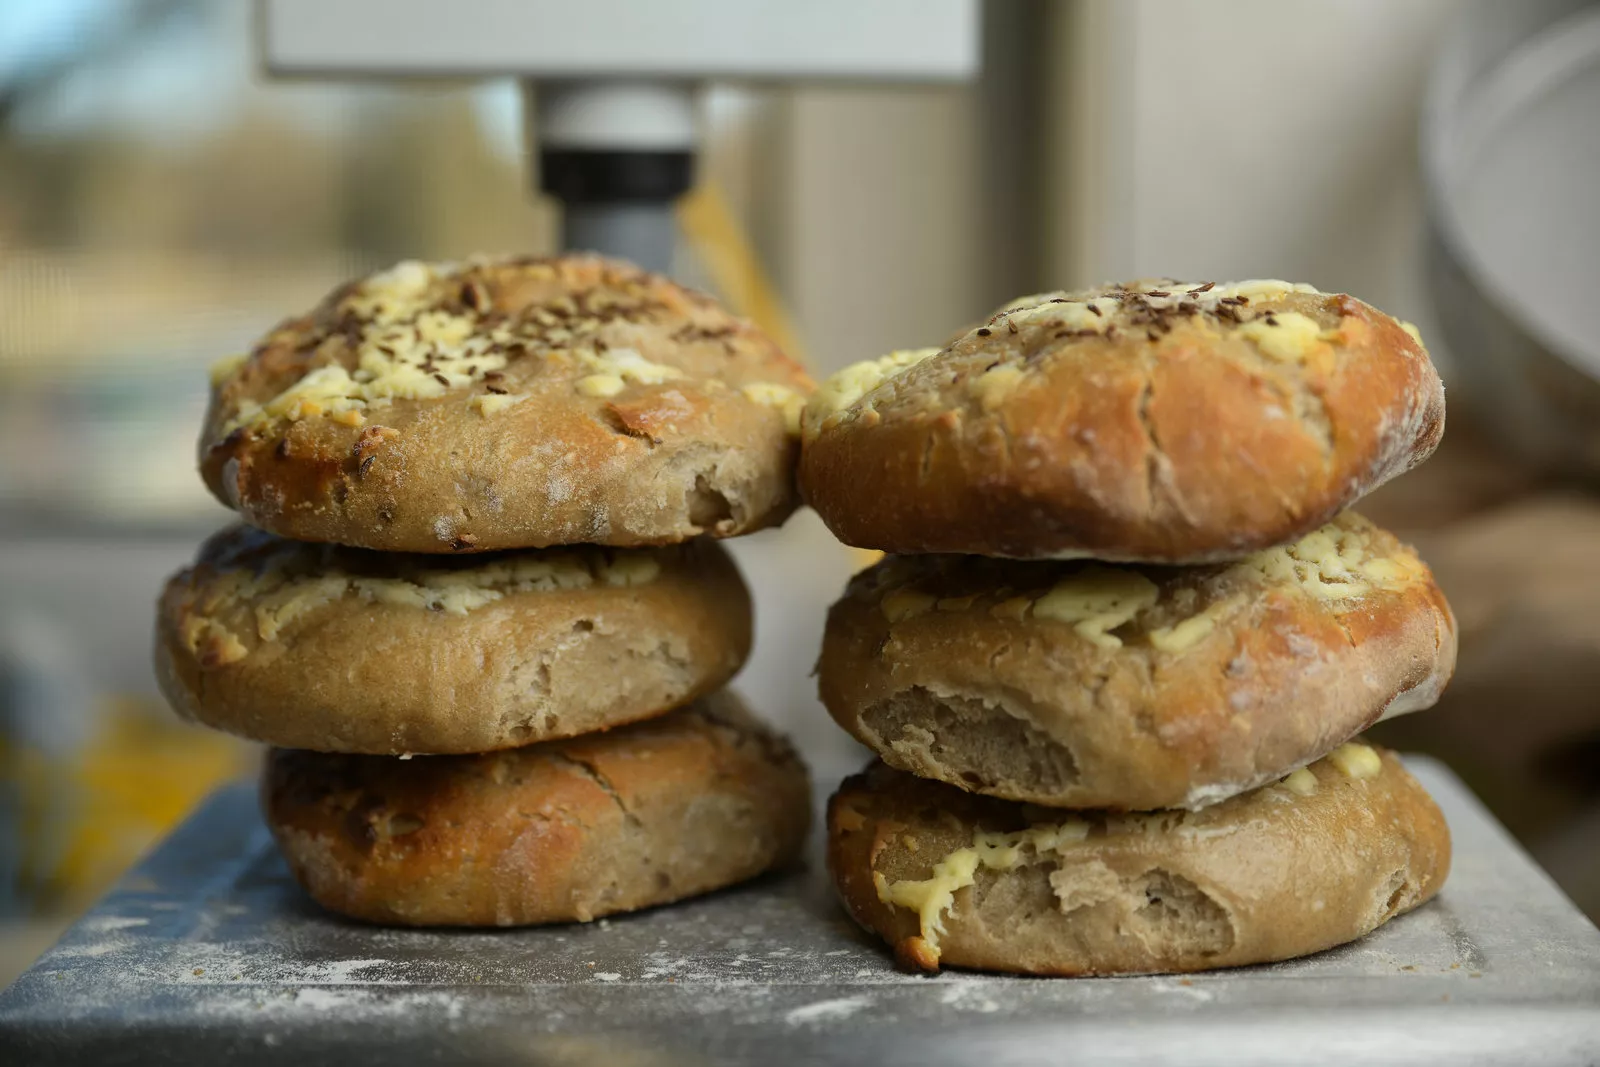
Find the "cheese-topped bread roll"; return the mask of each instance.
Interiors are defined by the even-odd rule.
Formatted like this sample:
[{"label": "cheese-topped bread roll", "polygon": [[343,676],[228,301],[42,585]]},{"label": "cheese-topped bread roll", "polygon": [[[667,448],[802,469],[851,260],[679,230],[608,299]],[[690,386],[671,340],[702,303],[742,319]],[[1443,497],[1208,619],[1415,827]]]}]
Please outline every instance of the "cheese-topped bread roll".
[{"label": "cheese-topped bread roll", "polygon": [[279,325],[246,356],[219,364],[200,446],[201,473],[216,496],[255,525],[286,537],[391,551],[446,553],[584,543],[629,546],[677,542],[703,533],[729,537],[781,522],[797,503],[792,479],[799,409],[812,384],[802,370],[752,325],[731,315],[710,298],[618,261],[572,254],[554,259],[480,259],[461,264],[405,263],[337,289],[313,311]]},{"label": "cheese-topped bread roll", "polygon": [[1230,559],[1301,536],[1432,453],[1444,431],[1443,387],[1414,329],[1353,298],[1284,282],[1200,283],[1143,281],[1078,292],[1047,293],[1018,300],[944,348],[901,352],[847,369],[825,382],[805,408],[800,481],[803,495],[842,542],[895,553],[952,552],[1024,558],[1083,556],[1113,560],[1184,563]]},{"label": "cheese-topped bread roll", "polygon": [[1238,563],[1178,568],[1080,562],[1032,562],[961,556],[893,556],[856,576],[829,615],[818,670],[821,698],[838,723],[895,767],[979,793],[1055,806],[1136,809],[1203,806],[1270,781],[1320,756],[1381,718],[1432,706],[1454,671],[1457,629],[1445,598],[1415,552],[1364,519],[1347,512],[1332,523],[1286,546],[1259,551]]},{"label": "cheese-topped bread roll", "polygon": [[1278,782],[1198,812],[1070,813],[979,797],[878,764],[845,781],[828,806],[827,849],[832,877],[851,916],[890,943],[902,961],[915,968],[957,967],[1056,975],[1180,972],[1273,961],[1309,954],[1355,939],[1437,894],[1450,864],[1450,834],[1438,808],[1392,753],[1353,742]]},{"label": "cheese-topped bread roll", "polygon": [[258,741],[321,751],[393,754],[480,752],[592,731],[658,715],[722,685],[741,667],[750,650],[752,617],[748,591],[727,552],[708,539],[650,549],[612,549],[589,546],[448,557],[395,554],[294,542],[242,526],[220,532],[203,547],[196,563],[169,580],[158,607],[156,668],[163,691],[181,716]]}]

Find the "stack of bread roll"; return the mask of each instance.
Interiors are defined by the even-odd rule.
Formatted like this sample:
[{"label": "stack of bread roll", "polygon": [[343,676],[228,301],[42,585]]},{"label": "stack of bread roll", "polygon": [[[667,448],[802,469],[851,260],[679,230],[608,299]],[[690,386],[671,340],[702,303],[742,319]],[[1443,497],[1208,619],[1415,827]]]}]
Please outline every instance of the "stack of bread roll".
[{"label": "stack of bread roll", "polygon": [[411,261],[337,289],[309,314],[283,322],[248,355],[218,365],[199,451],[204,481],[247,522],[211,538],[192,567],[171,578],[159,606],[157,674],[180,716],[271,745],[262,793],[267,820],[295,876],[325,908],[364,920],[395,924],[512,925],[592,918],[684,898],[751,877],[796,857],[810,821],[807,773],[791,748],[723,689],[750,651],[751,600],[735,565],[715,540],[779,523],[796,507],[792,473],[807,376],[763,335],[704,296],[613,260],[576,256],[428,265]]},{"label": "stack of bread roll", "polygon": [[1443,387],[1414,329],[1351,297],[1284,282],[1204,283],[1153,281],[1021,298],[944,348],[902,352],[845,370],[820,388],[804,411],[801,493],[843,542],[892,554],[854,578],[829,615],[819,667],[821,697],[835,720],[880,757],[833,796],[827,826],[830,870],[848,910],[914,968],[953,966],[1049,974],[1180,972],[1297,957],[1355,939],[1436,894],[1449,866],[1449,833],[1436,806],[1394,756],[1355,739],[1373,721],[1432,705],[1454,668],[1455,622],[1429,571],[1409,548],[1347,508],[1361,496],[1428,457],[1444,432]]}]

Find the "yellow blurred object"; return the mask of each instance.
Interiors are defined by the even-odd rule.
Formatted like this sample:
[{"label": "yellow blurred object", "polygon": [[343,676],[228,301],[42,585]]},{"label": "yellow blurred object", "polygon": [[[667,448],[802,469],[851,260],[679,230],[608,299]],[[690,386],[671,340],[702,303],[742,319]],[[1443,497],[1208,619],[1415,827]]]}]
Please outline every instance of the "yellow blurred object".
[{"label": "yellow blurred object", "polygon": [[777,342],[786,354],[806,366],[810,367],[791,319],[766,274],[752,244],[719,189],[712,183],[702,183],[686,195],[678,204],[679,223],[711,277],[720,296],[738,313],[750,319]]},{"label": "yellow blurred object", "polygon": [[0,737],[0,785],[10,784],[17,806],[12,832],[18,845],[17,885],[7,887],[7,895],[35,914],[80,908],[104,891],[118,876],[217,785],[245,773],[254,764],[251,748],[229,737],[180,724],[166,711],[138,697],[109,697],[95,718],[94,732],[85,744],[63,754],[49,754]]},{"label": "yellow blurred object", "polygon": [[864,570],[878,562],[884,557],[884,553],[880,551],[855,548],[849,548],[853,566],[853,573]]}]

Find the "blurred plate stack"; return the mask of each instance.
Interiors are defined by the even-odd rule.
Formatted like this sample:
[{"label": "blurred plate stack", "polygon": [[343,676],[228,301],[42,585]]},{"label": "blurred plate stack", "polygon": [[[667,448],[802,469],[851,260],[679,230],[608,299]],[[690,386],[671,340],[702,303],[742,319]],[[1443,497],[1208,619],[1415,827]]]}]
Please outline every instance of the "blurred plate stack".
[{"label": "blurred plate stack", "polygon": [[1600,294],[1595,291],[1600,262],[1600,5],[1586,0],[1476,0],[1463,6],[1429,82],[1422,137],[1429,229],[1429,289],[1472,416],[1519,456],[1551,471],[1600,479]]}]

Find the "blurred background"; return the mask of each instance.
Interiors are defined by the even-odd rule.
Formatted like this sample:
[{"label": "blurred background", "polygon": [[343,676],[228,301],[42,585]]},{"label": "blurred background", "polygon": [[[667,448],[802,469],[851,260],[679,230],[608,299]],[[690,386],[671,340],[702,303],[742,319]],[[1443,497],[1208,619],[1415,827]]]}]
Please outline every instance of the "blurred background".
[{"label": "blurred background", "polygon": [[[1433,0],[993,0],[973,6],[982,36],[976,77],[938,84],[713,83],[702,93],[696,187],[681,204],[673,270],[762,322],[821,374],[892,349],[937,342],[1015,294],[1149,274],[1205,279],[1284,278],[1355,294],[1420,326],[1450,391],[1450,430],[1439,456],[1362,507],[1418,544],[1449,594],[1462,626],[1460,673],[1438,710],[1384,724],[1382,741],[1444,757],[1592,916],[1600,915],[1600,305],[1590,293],[1600,250],[1600,19],[1591,3]],[[0,984],[19,972],[71,917],[218,782],[249,772],[251,748],[172,721],[148,668],[153,601],[160,584],[225,517],[195,476],[194,442],[206,396],[206,368],[347,277],[397,260],[559,248],[560,207],[540,195],[521,91],[514,80],[267,78],[247,4],[215,0],[4,0],[0,23]],[[784,528],[733,545],[758,592],[758,647],[741,687],[828,769],[857,757],[815,702],[809,674],[825,609],[857,561],[804,513]]]}]

